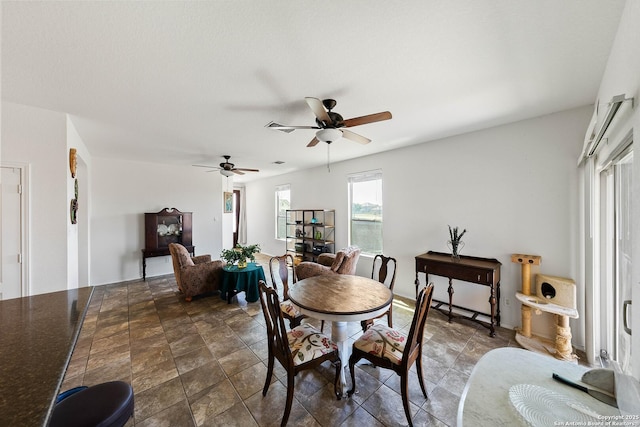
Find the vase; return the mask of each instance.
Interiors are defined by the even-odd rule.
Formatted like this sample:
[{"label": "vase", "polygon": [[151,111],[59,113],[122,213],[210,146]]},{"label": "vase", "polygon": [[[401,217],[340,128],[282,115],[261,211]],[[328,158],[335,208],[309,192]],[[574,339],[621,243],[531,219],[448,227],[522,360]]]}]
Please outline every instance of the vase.
[{"label": "vase", "polygon": [[243,269],[247,267],[247,260],[245,259],[243,260],[239,260],[237,264],[237,265],[239,269]]},{"label": "vase", "polygon": [[456,241],[447,241],[447,244],[452,253],[452,257],[455,261],[460,259],[460,252],[464,246],[464,242],[460,240]]}]

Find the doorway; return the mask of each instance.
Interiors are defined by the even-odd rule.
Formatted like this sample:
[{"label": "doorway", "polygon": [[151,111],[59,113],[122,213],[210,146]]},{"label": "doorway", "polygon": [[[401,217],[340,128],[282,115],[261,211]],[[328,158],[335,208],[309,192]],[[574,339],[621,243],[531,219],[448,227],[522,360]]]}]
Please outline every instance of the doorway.
[{"label": "doorway", "polygon": [[238,240],[240,223],[240,190],[234,188],[233,193],[233,219],[234,217],[233,224],[233,248],[238,244]]},{"label": "doorway", "polygon": [[601,172],[601,243],[603,241],[601,257],[601,283],[600,314],[602,321],[600,325],[601,358],[616,360],[623,372],[630,373],[632,364],[630,318],[629,307],[631,303],[632,273],[633,260],[632,253],[632,228],[634,216],[632,212],[633,170],[633,152],[631,145],[612,160],[611,164]]}]

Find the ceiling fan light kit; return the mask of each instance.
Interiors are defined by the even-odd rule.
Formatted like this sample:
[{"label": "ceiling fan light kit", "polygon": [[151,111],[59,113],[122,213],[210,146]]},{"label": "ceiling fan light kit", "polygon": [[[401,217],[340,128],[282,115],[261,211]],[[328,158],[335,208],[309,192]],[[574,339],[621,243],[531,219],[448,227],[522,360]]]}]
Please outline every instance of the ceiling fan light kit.
[{"label": "ceiling fan light kit", "polygon": [[316,138],[321,141],[326,143],[330,143],[334,142],[338,140],[342,137],[342,133],[339,129],[331,128],[320,129],[316,134]]},{"label": "ceiling fan light kit", "polygon": [[221,169],[220,171],[221,175],[228,177],[235,175],[233,174],[235,173],[230,170]]}]

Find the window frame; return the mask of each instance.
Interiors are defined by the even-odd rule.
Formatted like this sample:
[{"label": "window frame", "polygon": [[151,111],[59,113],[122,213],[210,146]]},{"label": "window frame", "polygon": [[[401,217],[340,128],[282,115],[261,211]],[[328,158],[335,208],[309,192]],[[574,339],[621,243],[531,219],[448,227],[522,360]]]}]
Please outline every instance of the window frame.
[{"label": "window frame", "polygon": [[[593,156],[581,159],[580,164],[584,173],[584,203],[583,217],[585,225],[583,239],[585,259],[584,263],[585,301],[585,351],[589,363],[606,367],[613,361],[622,369],[628,369],[633,364],[631,356],[625,360],[619,360],[617,345],[618,322],[621,308],[617,305],[618,273],[616,238],[616,225],[617,219],[614,193],[616,192],[614,166],[627,155],[633,152],[634,133],[632,129],[623,136],[622,131],[615,129],[615,137],[609,139],[609,143],[601,147]],[[612,308],[619,313],[612,313]]]},{"label": "window frame", "polygon": [[[365,256],[373,256],[383,253],[384,245],[384,205],[383,201],[384,197],[384,190],[383,173],[382,169],[378,169],[351,174],[347,176],[348,190],[348,245],[355,245],[361,248],[361,254]],[[358,242],[354,240],[353,232],[354,230],[353,206],[354,192],[353,184],[377,180],[381,183],[378,190],[379,194],[379,202],[380,210],[379,221],[374,221],[380,223],[379,229],[380,231],[380,248],[374,252],[369,250]]]},{"label": "window frame", "polygon": [[[276,186],[274,194],[275,194],[275,225],[275,239],[277,240],[286,241],[286,226],[287,216],[286,210],[291,208],[291,188],[290,184],[283,184]],[[281,211],[280,209],[281,193],[284,192],[288,192],[289,194],[288,200],[289,204],[288,208]],[[284,233],[281,237],[279,234],[280,228],[280,221],[282,220],[284,225],[283,232]]]}]

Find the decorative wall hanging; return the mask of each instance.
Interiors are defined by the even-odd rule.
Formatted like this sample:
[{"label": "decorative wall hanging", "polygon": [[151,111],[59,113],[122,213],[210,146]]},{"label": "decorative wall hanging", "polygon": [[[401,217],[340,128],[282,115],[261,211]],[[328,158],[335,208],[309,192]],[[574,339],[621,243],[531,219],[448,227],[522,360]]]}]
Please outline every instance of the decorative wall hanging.
[{"label": "decorative wall hanging", "polygon": [[70,214],[71,224],[77,224],[77,220],[78,200],[78,181],[79,180],[75,179],[74,184],[74,199],[71,200],[70,209]]},{"label": "decorative wall hanging", "polygon": [[231,192],[224,192],[224,213],[229,213],[233,212],[233,193]]},{"label": "decorative wall hanging", "polygon": [[71,224],[77,224],[77,214],[78,204],[77,199],[71,199],[70,210],[70,214]]},{"label": "decorative wall hanging", "polygon": [[69,150],[69,165],[72,179],[76,177],[77,159],[77,151],[74,147]]}]

